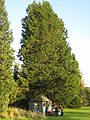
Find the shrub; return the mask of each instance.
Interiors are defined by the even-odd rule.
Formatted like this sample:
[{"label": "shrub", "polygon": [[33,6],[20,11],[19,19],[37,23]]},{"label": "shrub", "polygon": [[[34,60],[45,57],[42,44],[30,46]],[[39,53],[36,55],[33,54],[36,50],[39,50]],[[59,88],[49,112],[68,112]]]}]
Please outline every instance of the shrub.
[{"label": "shrub", "polygon": [[1,113],[0,112],[0,117],[3,118],[8,118],[16,120],[44,120],[45,116],[44,117],[42,113],[38,113],[29,111],[19,108],[12,108],[14,107],[8,109],[8,110]]}]

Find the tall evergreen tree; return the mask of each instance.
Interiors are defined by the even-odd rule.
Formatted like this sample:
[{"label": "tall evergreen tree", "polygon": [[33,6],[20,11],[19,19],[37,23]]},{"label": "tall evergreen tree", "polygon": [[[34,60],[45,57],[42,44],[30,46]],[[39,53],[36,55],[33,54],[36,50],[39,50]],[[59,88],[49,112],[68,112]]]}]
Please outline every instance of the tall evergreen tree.
[{"label": "tall evergreen tree", "polygon": [[11,70],[13,59],[14,61],[13,51],[11,47],[11,44],[13,39],[12,35],[12,31],[10,30],[9,29],[9,24],[6,10],[5,9],[5,2],[4,0],[0,0],[0,112],[6,109],[9,103],[9,96],[11,93],[13,89],[13,85],[14,83],[12,74]]},{"label": "tall evergreen tree", "polygon": [[22,66],[24,75],[24,76],[29,82],[30,95],[34,95],[39,94],[41,93],[46,95],[52,99],[58,102],[63,102],[65,106],[66,105],[69,104],[72,99],[77,95],[79,91],[79,87],[82,81],[81,80],[81,75],[77,61],[74,54],[71,53],[71,49],[69,45],[66,40],[67,38],[67,31],[64,26],[64,22],[60,19],[58,18],[57,14],[55,14],[51,7],[49,3],[45,1],[41,2],[43,3],[38,3],[34,2],[28,6],[27,11],[26,9],[27,15],[26,17],[22,19],[22,32],[21,49],[19,50],[19,54],[20,60],[24,61]]}]

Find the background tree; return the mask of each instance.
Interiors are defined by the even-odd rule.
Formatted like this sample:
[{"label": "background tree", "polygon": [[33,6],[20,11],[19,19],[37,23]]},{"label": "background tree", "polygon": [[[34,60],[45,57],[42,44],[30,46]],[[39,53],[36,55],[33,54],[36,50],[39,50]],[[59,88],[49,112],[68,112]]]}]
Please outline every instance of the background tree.
[{"label": "background tree", "polygon": [[85,104],[84,102],[85,106],[90,106],[90,87],[85,87],[84,91],[85,95]]},{"label": "background tree", "polygon": [[15,63],[14,68],[13,78],[15,81],[19,81],[18,80],[20,77],[19,64],[17,63]]},{"label": "background tree", "polygon": [[29,86],[28,88],[28,82],[24,77],[24,75],[22,71],[20,66],[22,66],[18,63],[15,63],[14,68],[13,74],[13,78],[16,84],[16,89],[12,92],[14,93],[10,95],[10,105],[13,105],[19,107],[23,106],[23,104],[25,104],[26,105],[26,101],[24,101],[25,103],[21,103],[24,102],[22,100],[26,98],[26,95],[28,91]]},{"label": "background tree", "polygon": [[10,31],[9,29],[9,25],[7,13],[5,9],[5,2],[4,0],[0,0],[0,112],[6,109],[9,103],[9,97],[12,92],[14,88],[14,84],[16,83],[14,83],[11,69],[13,60],[14,60],[13,51],[11,47],[11,44],[13,40],[12,33],[11,29]]},{"label": "background tree", "polygon": [[82,84],[82,79],[77,60],[76,61],[75,55],[71,53],[71,48],[66,40],[67,38],[67,31],[62,20],[63,19],[58,18],[57,14],[55,14],[49,3],[45,1],[41,2],[43,3],[38,3],[34,2],[31,4],[29,4],[27,10],[26,9],[27,15],[22,20],[22,32],[21,49],[19,50],[19,54],[20,60],[24,61],[23,62],[22,67],[24,76],[27,80],[29,85],[29,92],[31,97],[36,95],[39,94],[44,94],[52,99],[58,103],[62,103],[65,107],[66,106],[78,95],[80,87],[81,82]]},{"label": "background tree", "polygon": [[76,108],[79,107],[79,108],[83,106],[85,106],[85,100],[86,102],[85,95],[84,88],[85,90],[84,85],[85,84],[81,84],[79,88],[79,91],[77,97],[76,95],[74,99],[72,99],[72,100],[68,106],[68,107],[72,108]]}]

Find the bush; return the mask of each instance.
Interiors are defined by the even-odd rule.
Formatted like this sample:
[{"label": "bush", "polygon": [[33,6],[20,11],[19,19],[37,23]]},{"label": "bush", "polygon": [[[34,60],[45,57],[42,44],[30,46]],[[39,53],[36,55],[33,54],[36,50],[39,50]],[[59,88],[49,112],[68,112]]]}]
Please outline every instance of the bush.
[{"label": "bush", "polygon": [[42,113],[37,113],[29,111],[23,109],[17,108],[12,108],[14,107],[8,109],[8,110],[1,113],[0,112],[0,117],[3,118],[8,118],[16,120],[44,120],[45,115],[44,117]]}]

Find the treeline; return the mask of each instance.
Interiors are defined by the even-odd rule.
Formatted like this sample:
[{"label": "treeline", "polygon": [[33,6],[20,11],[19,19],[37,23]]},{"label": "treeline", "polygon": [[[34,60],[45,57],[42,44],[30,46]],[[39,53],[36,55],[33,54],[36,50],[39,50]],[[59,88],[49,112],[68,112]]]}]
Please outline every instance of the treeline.
[{"label": "treeline", "polygon": [[11,105],[16,105],[20,107],[22,106],[26,108],[27,106],[28,108],[28,103],[29,99],[41,94],[45,95],[53,101],[54,103],[63,105],[63,107],[73,107],[71,108],[80,107],[86,105],[90,105],[90,90],[84,87],[83,78],[82,80],[82,75],[79,68],[78,62],[75,57],[75,56],[72,52],[72,50],[67,41],[68,35],[67,29],[65,28],[63,20],[57,16],[57,15],[53,10],[49,3],[50,2],[44,1],[42,3],[38,2],[40,3],[33,2],[32,4],[29,4],[27,9],[26,10],[26,15],[22,20],[22,31],[21,48],[19,49],[18,56],[19,60],[23,62],[22,63],[19,67],[19,63],[14,64],[14,70],[13,67],[13,62],[15,61],[14,52],[12,48],[11,49],[11,44],[13,41],[13,35],[11,30],[10,29],[10,24],[8,20],[8,15],[5,9],[5,2],[4,0],[0,0],[0,112],[1,112],[5,110]]}]

